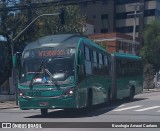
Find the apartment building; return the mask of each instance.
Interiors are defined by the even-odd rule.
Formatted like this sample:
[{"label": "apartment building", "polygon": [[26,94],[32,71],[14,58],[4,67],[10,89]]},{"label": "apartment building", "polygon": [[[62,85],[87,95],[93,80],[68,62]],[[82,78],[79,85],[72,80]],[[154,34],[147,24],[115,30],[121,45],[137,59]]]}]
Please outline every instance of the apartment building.
[{"label": "apartment building", "polygon": [[133,29],[134,21],[135,19],[136,31],[136,36],[141,36],[142,31],[145,25],[146,25],[151,21],[159,18],[160,16],[160,0],[93,0],[93,2],[84,2],[80,4],[80,8],[82,15],[86,15],[87,19],[93,21],[94,27],[94,33],[101,33],[114,32],[118,32],[127,34],[132,35],[133,33]]},{"label": "apartment building", "polygon": [[103,33],[88,35],[88,38],[92,39],[94,41],[102,46],[110,53],[118,52],[125,53],[130,53],[130,54],[134,53],[135,55],[139,55],[140,47],[140,42],[138,38],[136,38],[135,42],[135,46],[133,51],[132,44],[132,36],[121,33],[113,32],[111,33]]}]

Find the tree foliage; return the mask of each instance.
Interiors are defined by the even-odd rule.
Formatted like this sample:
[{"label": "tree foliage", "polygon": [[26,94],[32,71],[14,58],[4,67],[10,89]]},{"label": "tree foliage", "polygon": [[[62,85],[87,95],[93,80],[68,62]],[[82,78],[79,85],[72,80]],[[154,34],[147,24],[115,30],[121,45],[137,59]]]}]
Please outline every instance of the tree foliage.
[{"label": "tree foliage", "polygon": [[2,38],[9,39],[8,27],[7,23],[9,18],[5,16],[9,15],[8,14],[8,11],[6,9],[6,5],[5,1],[3,2],[1,2],[0,8],[4,9],[4,12],[0,12],[0,85],[7,79],[11,72],[11,66],[12,68],[11,61],[11,51],[9,43],[5,40]]},{"label": "tree foliage", "polygon": [[148,88],[150,88],[154,78],[154,73],[155,71],[152,65],[150,64],[146,64],[144,67],[144,81],[146,85],[148,90],[150,89]]},{"label": "tree foliage", "polygon": [[[2,35],[8,38],[8,45],[4,48],[8,47],[8,52],[7,57],[8,63],[3,63],[5,68],[0,70],[5,71],[5,75],[6,73],[6,68],[8,73],[10,71],[7,69],[11,69],[11,58],[10,39],[12,39],[16,36],[34,19],[38,16],[44,14],[48,14],[59,13],[62,8],[64,8],[65,12],[65,24],[63,25],[60,24],[60,19],[58,15],[56,16],[45,16],[40,18],[36,20],[34,24],[27,29],[19,38],[14,41],[14,52],[19,51],[20,47],[24,47],[23,46],[26,42],[30,42],[47,35],[51,35],[65,33],[77,33],[82,34],[83,28],[83,22],[85,18],[84,17],[80,15],[78,6],[54,6],[38,8],[34,8],[30,7],[26,0],[17,0],[19,1],[15,3],[17,5],[15,6],[22,5],[26,5],[27,3],[28,9],[21,10],[15,11],[8,11],[7,6],[8,8],[8,1],[10,0],[2,0],[4,1],[0,1],[0,8],[4,10],[0,12],[0,35]],[[3,77],[4,72],[0,72],[0,77]],[[14,2],[10,5],[14,6]]]},{"label": "tree foliage", "polygon": [[65,6],[61,6],[61,5],[45,7],[37,8],[33,7],[35,8],[30,7],[29,2],[29,0],[28,1],[24,0],[19,0],[19,3],[16,3],[16,6],[21,5],[19,6],[26,5],[27,5],[27,8],[22,10],[14,11],[10,11],[10,13],[7,9],[7,0],[4,0],[3,4],[4,8],[3,12],[1,12],[1,17],[0,32],[1,34],[5,34],[8,36],[12,36],[12,39],[16,36],[33,20],[38,16],[44,14],[50,14],[59,13],[63,7],[64,11],[65,9],[65,24],[63,25],[60,24],[60,19],[58,15],[56,16],[45,16],[41,17],[38,19],[26,30],[24,32],[14,43],[15,50],[16,50],[22,45],[26,42],[29,42],[44,36],[49,35],[57,34],[72,33],[76,33],[83,34],[83,24],[85,17],[81,16],[80,14],[79,7],[75,5]]},{"label": "tree foliage", "polygon": [[144,45],[142,49],[140,54],[141,54],[142,57],[145,61],[145,63],[150,64],[152,65],[155,70],[155,71],[159,71],[160,69],[160,58],[159,60],[160,52],[160,20],[154,20],[156,21],[152,21],[149,25],[148,24],[144,30],[143,35],[144,41]]}]

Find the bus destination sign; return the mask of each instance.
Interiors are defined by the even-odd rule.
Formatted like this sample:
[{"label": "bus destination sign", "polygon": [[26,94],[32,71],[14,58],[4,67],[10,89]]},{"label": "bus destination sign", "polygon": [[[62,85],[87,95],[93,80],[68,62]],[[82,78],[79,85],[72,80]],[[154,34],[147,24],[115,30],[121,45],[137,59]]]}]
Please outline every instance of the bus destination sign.
[{"label": "bus destination sign", "polygon": [[38,57],[46,57],[57,56],[61,56],[70,55],[70,52],[66,50],[43,50],[45,51],[40,50],[39,52],[38,50]]}]

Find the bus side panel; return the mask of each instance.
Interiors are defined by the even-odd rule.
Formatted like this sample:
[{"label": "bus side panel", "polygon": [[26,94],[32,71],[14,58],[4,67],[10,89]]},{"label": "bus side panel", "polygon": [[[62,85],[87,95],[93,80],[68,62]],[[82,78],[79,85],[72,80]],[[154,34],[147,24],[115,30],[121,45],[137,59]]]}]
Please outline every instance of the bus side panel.
[{"label": "bus side panel", "polygon": [[138,76],[137,79],[137,85],[135,89],[135,95],[138,94],[142,93],[143,91],[143,77],[142,76]]},{"label": "bus side panel", "polygon": [[92,91],[92,105],[94,105],[106,102],[107,96],[107,94],[109,87],[110,80],[105,78],[106,77],[94,76],[93,75],[91,76],[85,77],[85,78],[80,84],[78,87],[78,103],[80,108],[83,107],[87,106],[88,94],[88,90],[91,89]]},{"label": "bus side panel", "polygon": [[116,82],[117,84],[116,76],[117,78],[116,69],[116,60],[114,55],[112,53],[111,62],[112,63],[111,70],[112,84],[111,90],[112,94],[112,99],[115,100],[117,99],[117,86]]},{"label": "bus side panel", "polygon": [[[123,54],[123,58],[122,56],[120,57],[113,54],[112,55],[112,89],[113,97],[119,99],[130,96],[130,90],[133,86],[135,90],[135,95],[141,93],[142,93],[143,87],[143,78],[142,71],[143,73],[142,65],[140,65],[141,61],[142,60],[140,60],[134,56],[135,58],[134,59],[131,57]],[[117,97],[114,96],[118,95],[117,96]]]},{"label": "bus side panel", "polygon": [[124,98],[122,97],[127,97],[129,94],[129,89],[130,91],[129,85],[130,87],[129,80],[130,79],[123,77],[119,78],[118,77],[116,81],[117,91],[117,99]]},{"label": "bus side panel", "polygon": [[[86,59],[83,65],[78,65],[78,106],[79,108],[87,106],[88,96],[89,89],[92,93],[92,105],[94,105],[106,102],[107,98],[107,93],[109,89],[110,83],[110,79],[106,76],[102,76],[93,74],[93,65],[92,61],[86,61]],[[78,49],[76,50],[81,50],[81,51],[85,56],[84,49],[84,45],[85,47],[87,45],[88,41],[81,41],[81,43]],[[93,49],[89,46],[87,46],[88,48]],[[91,73],[86,73],[89,72]]]}]

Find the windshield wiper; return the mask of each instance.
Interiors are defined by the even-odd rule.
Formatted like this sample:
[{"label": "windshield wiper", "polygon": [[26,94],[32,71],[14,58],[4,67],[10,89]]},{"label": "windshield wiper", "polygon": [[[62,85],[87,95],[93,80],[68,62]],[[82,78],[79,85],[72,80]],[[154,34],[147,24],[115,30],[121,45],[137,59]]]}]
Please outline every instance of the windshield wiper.
[{"label": "windshield wiper", "polygon": [[44,63],[44,60],[42,60],[40,65],[38,69],[36,71],[29,84],[30,89],[33,88],[33,82],[34,78],[36,78],[40,71],[41,71],[43,63]]},{"label": "windshield wiper", "polygon": [[57,85],[55,86],[59,88],[59,85],[57,81],[53,76],[49,70],[47,69],[45,69],[45,70],[50,77],[52,78],[52,83],[54,80],[54,84]]}]

